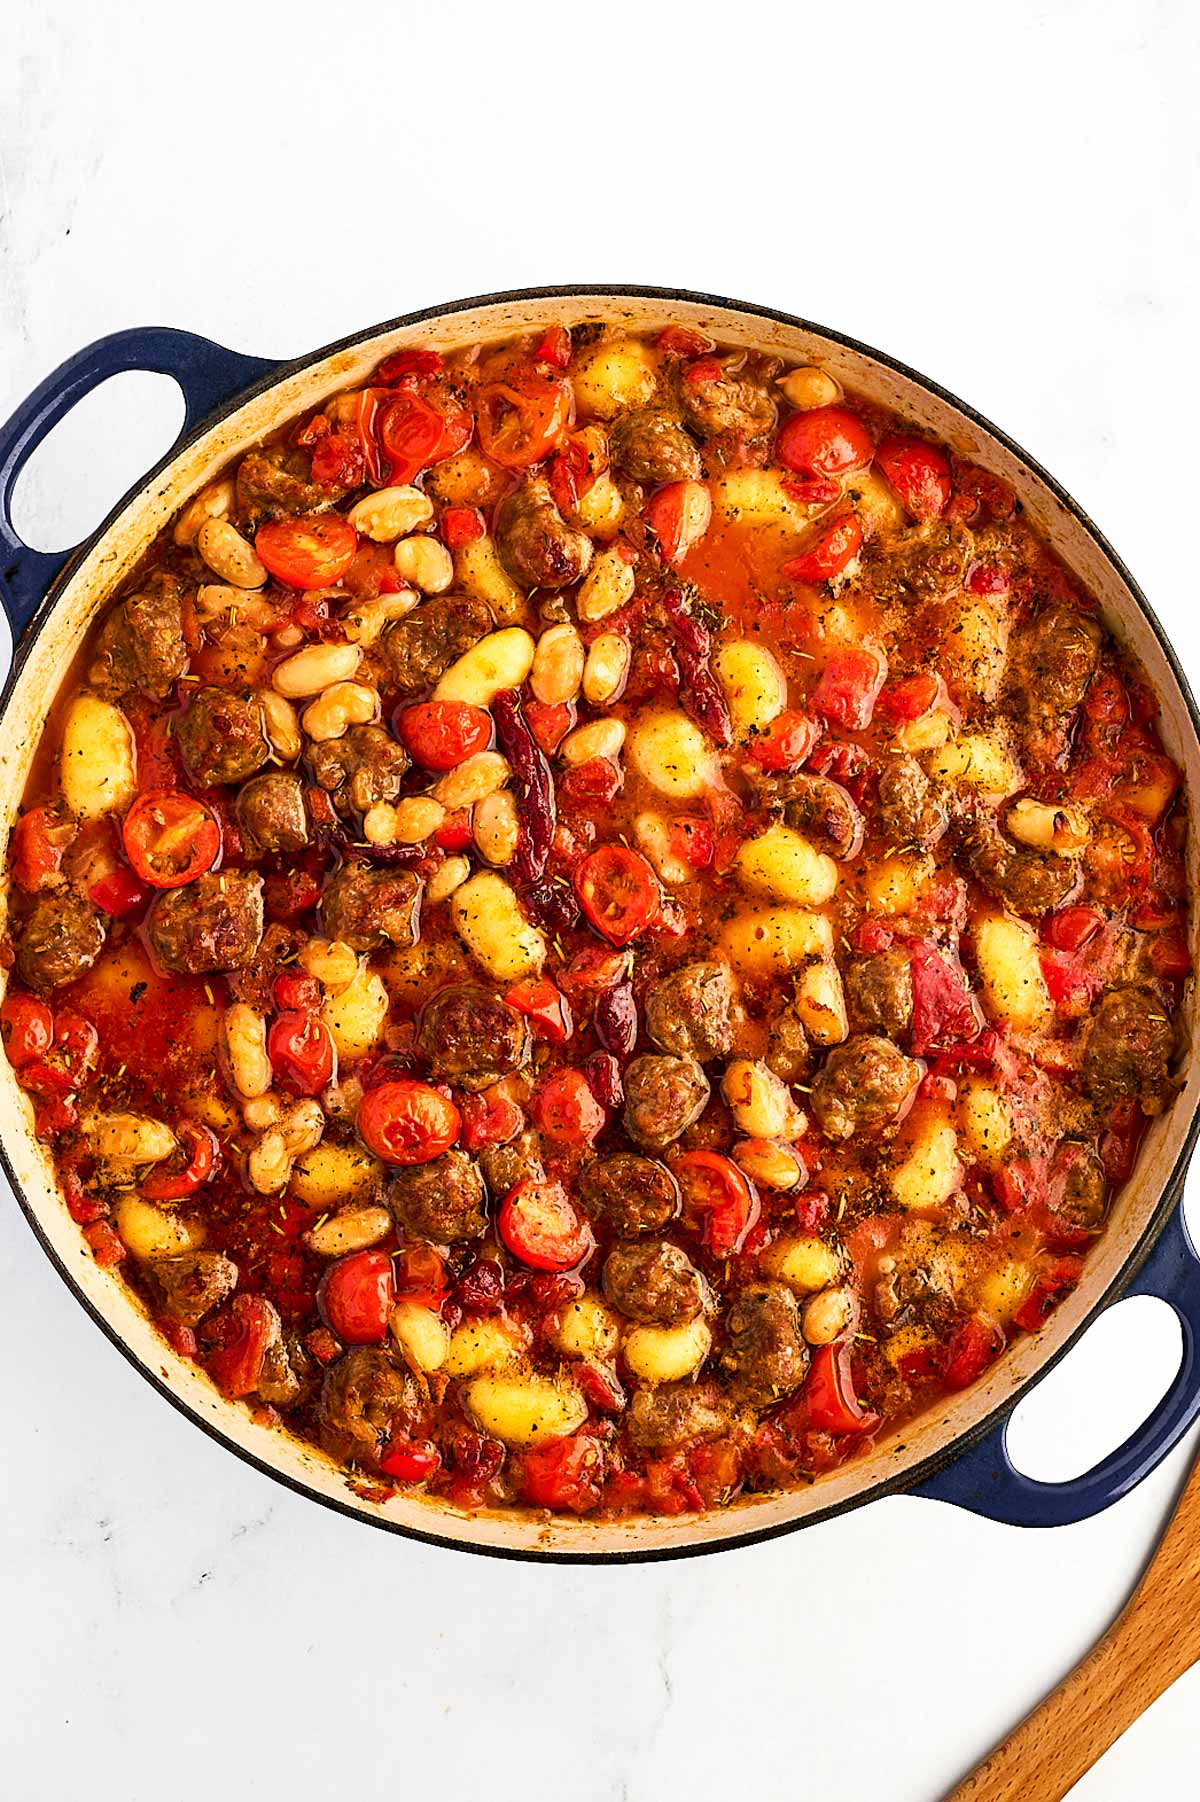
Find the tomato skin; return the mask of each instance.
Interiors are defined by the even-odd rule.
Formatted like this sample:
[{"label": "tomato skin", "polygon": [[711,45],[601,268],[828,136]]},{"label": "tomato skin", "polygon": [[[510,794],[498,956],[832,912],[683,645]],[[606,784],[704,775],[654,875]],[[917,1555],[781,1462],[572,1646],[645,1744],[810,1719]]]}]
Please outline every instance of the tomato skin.
[{"label": "tomato skin", "polygon": [[577,711],[573,702],[546,703],[527,701],[524,708],[525,721],[542,751],[552,756],[574,724],[577,716]]},{"label": "tomato skin", "polygon": [[322,998],[321,985],[317,979],[299,970],[289,969],[284,971],[276,978],[272,991],[272,997],[276,1008],[282,1011],[296,1010],[311,1014],[319,1010]]},{"label": "tomato skin", "polygon": [[970,993],[963,970],[943,952],[930,944],[916,943],[911,948],[912,995],[911,1054],[924,1058],[932,1052],[944,1051],[950,1046],[969,1042],[979,1036],[984,1024]]},{"label": "tomato skin", "polygon": [[424,1481],[436,1473],[441,1466],[441,1455],[430,1442],[401,1439],[391,1441],[378,1462],[381,1471],[401,1482],[416,1483]]},{"label": "tomato skin", "polygon": [[221,830],[214,813],[200,802],[177,790],[152,790],[140,795],[130,808],[121,827],[125,852],[138,877],[155,888],[171,889],[185,885],[212,868],[221,850]]},{"label": "tomato skin", "polygon": [[780,573],[784,578],[815,586],[838,576],[861,551],[864,539],[863,529],[856,515],[850,513],[831,523],[805,553],[783,564]]},{"label": "tomato skin", "polygon": [[503,997],[507,1003],[530,1020],[535,1032],[547,1042],[554,1045],[562,1045],[572,1036],[574,1028],[570,1006],[565,996],[547,977],[528,980],[518,984]]},{"label": "tomato skin", "polygon": [[699,870],[709,868],[713,862],[716,848],[713,830],[708,820],[695,816],[676,816],[670,823],[668,842],[670,853],[692,868]]},{"label": "tomato skin", "polygon": [[520,1480],[525,1499],[534,1507],[585,1514],[599,1504],[604,1473],[603,1449],[597,1439],[590,1433],[550,1439],[526,1451],[520,1460]]},{"label": "tomato skin", "polygon": [[886,678],[887,664],[882,654],[867,647],[852,647],[834,653],[827,662],[810,701],[813,712],[850,730],[865,730],[870,724],[877,696]]},{"label": "tomato skin", "polygon": [[678,325],[668,325],[661,330],[656,341],[658,346],[665,354],[689,361],[709,355],[716,349],[716,343],[709,335],[697,329]]},{"label": "tomato skin", "polygon": [[834,1434],[856,1434],[870,1432],[879,1424],[879,1415],[864,1409],[856,1396],[848,1345],[844,1342],[837,1342],[819,1348],[813,1356],[803,1396],[807,1423],[813,1429]]},{"label": "tomato skin", "polygon": [[416,392],[405,392],[381,403],[375,416],[374,428],[389,468],[389,479],[392,484],[407,485],[434,460],[443,436],[443,421],[435,408]]},{"label": "tomato skin", "polygon": [[923,522],[939,518],[949,502],[952,484],[950,466],[943,453],[934,445],[920,439],[888,435],[881,440],[876,450],[875,460],[910,513]]},{"label": "tomato skin", "polygon": [[382,1083],[364,1094],[358,1113],[358,1130],[370,1150],[387,1163],[403,1166],[418,1165],[439,1157],[459,1140],[462,1124],[457,1106],[438,1090],[417,1080],[403,1079]]},{"label": "tomato skin", "polygon": [[622,845],[608,844],[585,856],[574,872],[574,884],[579,900],[591,924],[609,942],[624,947],[657,921],[661,913],[661,892],[654,871],[645,858]]},{"label": "tomato skin", "polygon": [[24,1066],[23,1086],[41,1095],[63,1098],[80,1089],[96,1066],[99,1058],[99,1034],[91,1022],[70,1008],[62,1007],[55,1013],[53,1045],[41,1061]]},{"label": "tomato skin", "polygon": [[390,1315],[395,1301],[395,1285],[391,1258],[385,1251],[364,1250],[337,1260],[325,1272],[318,1290],[318,1305],[327,1325],[347,1345],[381,1344],[387,1335]]},{"label": "tomato skin", "polygon": [[822,734],[822,728],[805,714],[794,710],[788,710],[778,715],[762,735],[754,739],[748,748],[747,755],[765,771],[780,771],[800,768],[811,754]]},{"label": "tomato skin", "polygon": [[186,1152],[186,1165],[178,1172],[157,1168],[142,1180],[141,1188],[144,1198],[154,1201],[180,1200],[193,1194],[217,1172],[221,1162],[221,1148],[216,1135],[208,1126],[184,1119],[174,1129]]},{"label": "tomato skin", "polygon": [[292,1095],[308,1097],[317,1095],[332,1082],[336,1066],[335,1048],[329,1030],[321,1020],[310,1013],[293,1009],[278,1014],[270,1027],[267,1046],[269,1059],[279,1086]]},{"label": "tomato skin", "polygon": [[662,561],[670,567],[678,566],[690,550],[705,536],[711,522],[712,508],[709,490],[700,482],[686,480],[672,483],[658,489],[646,504],[644,516],[658,543]]},{"label": "tomato skin", "polygon": [[127,1255],[127,1249],[116,1231],[107,1220],[101,1219],[83,1227],[83,1235],[91,1250],[95,1262],[102,1268],[112,1268],[124,1260]]},{"label": "tomato skin", "polygon": [[445,1259],[432,1245],[417,1243],[405,1247],[392,1256],[393,1275],[396,1292],[408,1299],[419,1300],[433,1311],[440,1309],[449,1292]]},{"label": "tomato skin", "polygon": [[672,1170],[688,1191],[693,1206],[704,1212],[704,1244],[717,1259],[732,1257],[741,1251],[761,1215],[761,1203],[756,1189],[738,1165],[721,1153],[702,1149],[685,1153],[673,1162]]},{"label": "tomato skin", "polygon": [[1151,944],[1149,956],[1152,966],[1159,977],[1167,981],[1181,981],[1190,974],[1193,963],[1191,953],[1182,929],[1174,928],[1160,933]]},{"label": "tomato skin", "polygon": [[572,353],[571,333],[563,325],[555,324],[546,328],[533,350],[533,362],[548,365],[559,370],[565,370],[570,364]]},{"label": "tomato skin", "polygon": [[574,1268],[595,1247],[591,1226],[578,1212],[573,1203],[559,1184],[526,1178],[511,1191],[502,1204],[498,1220],[500,1238],[511,1253],[530,1267],[544,1271],[565,1271]]},{"label": "tomato skin", "polygon": [[777,458],[788,468],[798,473],[820,477],[834,477],[868,466],[874,455],[874,444],[869,431],[862,421],[844,407],[830,406],[793,414],[781,430],[777,444]]},{"label": "tomato skin", "polygon": [[1040,1276],[1031,1293],[1013,1317],[1014,1323],[1024,1331],[1033,1332],[1038,1331],[1060,1300],[1077,1286],[1083,1274],[1083,1260],[1078,1257],[1062,1257]]},{"label": "tomato skin", "polygon": [[573,421],[573,394],[567,381],[545,375],[530,366],[517,366],[509,370],[503,379],[484,384],[477,396],[477,421],[480,444],[488,458],[507,469],[523,469],[543,461]]},{"label": "tomato skin", "polygon": [[577,1146],[592,1144],[604,1127],[607,1118],[605,1110],[596,1099],[583,1073],[576,1069],[565,1069],[553,1073],[542,1081],[532,1099],[531,1110],[535,1122],[546,1137],[558,1143]]},{"label": "tomato skin", "polygon": [[39,998],[22,992],[9,991],[0,1007],[0,1032],[9,1063],[16,1069],[22,1069],[44,1058],[50,1050],[54,1035],[53,1015],[49,1005]]},{"label": "tomato skin", "polygon": [[132,872],[123,868],[118,868],[97,881],[89,890],[89,896],[93,903],[114,918],[121,918],[140,909],[147,899],[145,888]]},{"label": "tomato skin", "polygon": [[375,373],[374,379],[384,386],[395,386],[407,377],[429,378],[440,374],[444,366],[441,354],[433,349],[418,348],[398,352],[383,361]]},{"label": "tomato skin", "polygon": [[406,707],[397,714],[396,727],[402,742],[412,757],[425,768],[441,773],[450,771],[470,756],[489,747],[493,738],[493,724],[490,714],[484,709],[465,702],[451,701],[431,701]]},{"label": "tomato skin", "polygon": [[978,1378],[1004,1347],[1005,1339],[1003,1329],[994,1321],[972,1314],[962,1319],[954,1329],[947,1347],[941,1378],[947,1387],[956,1390],[966,1388]]},{"label": "tomato skin", "polygon": [[477,540],[485,535],[486,527],[482,513],[478,508],[462,505],[453,505],[445,508],[441,516],[441,533],[446,546],[452,551]]},{"label": "tomato skin", "polygon": [[878,712],[890,720],[911,722],[921,718],[932,709],[939,696],[941,686],[940,679],[932,673],[922,672],[886,685],[879,694],[876,705]]},{"label": "tomato skin", "polygon": [[73,827],[59,820],[48,807],[38,807],[24,812],[13,830],[13,877],[18,886],[26,892],[35,892],[45,886],[49,878],[59,872],[64,852],[73,835]]},{"label": "tomato skin", "polygon": [[357,532],[347,519],[335,512],[311,516],[284,518],[268,521],[259,527],[254,540],[254,549],[270,574],[286,587],[304,591],[336,585],[346,573],[354,559],[358,543]]},{"label": "tomato skin", "polygon": [[275,1311],[269,1302],[259,1296],[242,1293],[234,1296],[227,1310],[219,1317],[224,1336],[223,1341],[209,1356],[207,1366],[209,1376],[225,1395],[237,1399],[253,1393],[261,1377],[265,1353],[277,1326]]}]

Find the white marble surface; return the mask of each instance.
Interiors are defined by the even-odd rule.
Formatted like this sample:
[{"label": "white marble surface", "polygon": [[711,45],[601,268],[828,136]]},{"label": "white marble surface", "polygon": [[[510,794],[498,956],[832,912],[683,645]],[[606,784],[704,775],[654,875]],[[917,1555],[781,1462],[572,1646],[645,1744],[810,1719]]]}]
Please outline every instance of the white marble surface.
[{"label": "white marble surface", "polygon": [[[1197,168],[1195,11],[1178,0],[1012,0],[1003,8],[937,4],[758,11],[759,45],[738,46],[727,10],[466,4],[432,7],[209,4],[200,9],[10,0],[0,67],[0,410],[87,339],[131,323],[174,322],[254,352],[290,355],[408,307],[485,289],[571,279],[663,282],[749,296],[837,325],[922,367],[1013,431],[1091,510],[1138,573],[1193,671],[1200,670],[1194,556],[1178,522],[1196,415]],[[240,1797],[484,1793],[500,1802],[834,1795],[860,1802],[930,1802],[1085,1650],[1126,1594],[1183,1476],[1184,1450],[1107,1516],[1067,1531],[1025,1535],[913,1499],[896,1499],[787,1540],[710,1560],[627,1570],[539,1569],[459,1558],[387,1539],[302,1503],[204,1440],[152,1394],[90,1325],[52,1273],[9,1198],[0,1197],[0,1362],[6,1374],[0,1481],[0,1770],[12,1801],[207,1802],[214,1792]],[[1178,1332],[1153,1303],[1130,1303],[1023,1409],[1016,1443],[1034,1474],[1066,1474],[1118,1440],[1169,1378]],[[39,544],[77,537],[164,445],[179,417],[171,385],[130,377],[65,429],[24,485],[20,519]],[[1123,1802],[1194,1783],[1199,1676],[1192,1672],[1076,1789],[1077,1802]]]}]

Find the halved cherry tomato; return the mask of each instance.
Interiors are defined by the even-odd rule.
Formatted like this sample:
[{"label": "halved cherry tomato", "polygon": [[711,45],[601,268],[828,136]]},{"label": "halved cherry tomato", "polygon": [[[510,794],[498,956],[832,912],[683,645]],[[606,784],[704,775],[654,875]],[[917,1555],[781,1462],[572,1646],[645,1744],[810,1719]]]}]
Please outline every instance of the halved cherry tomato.
[{"label": "halved cherry tomato", "polygon": [[788,710],[778,715],[760,736],[756,737],[748,747],[747,755],[765,771],[778,771],[799,768],[807,759],[821,737],[822,728],[806,715],[798,711]]},{"label": "halved cherry tomato", "polygon": [[973,1313],[961,1320],[955,1328],[948,1343],[942,1375],[946,1386],[955,1390],[967,1387],[978,1378],[1004,1347],[1005,1339],[1003,1329],[994,1321]]},{"label": "halved cherry tomato", "polygon": [[185,1162],[179,1170],[157,1167],[141,1183],[142,1194],[147,1200],[162,1201],[182,1199],[193,1194],[214,1175],[221,1162],[220,1145],[215,1133],[208,1126],[184,1119],[176,1127],[176,1135],[182,1144]]},{"label": "halved cherry tomato", "polygon": [[216,1319],[222,1335],[221,1342],[209,1357],[207,1366],[210,1377],[222,1392],[233,1399],[253,1394],[261,1377],[266,1351],[277,1329],[277,1316],[272,1305],[260,1296],[242,1293],[235,1296],[227,1309]]},{"label": "halved cherry tomato", "polygon": [[856,1395],[848,1345],[843,1341],[819,1347],[814,1355],[804,1391],[804,1402],[808,1425],[815,1430],[839,1434],[854,1434],[872,1431],[879,1423],[879,1415],[864,1409]]},{"label": "halved cherry tomato", "polygon": [[1150,962],[1158,976],[1167,981],[1180,981],[1190,973],[1193,961],[1187,941],[1182,929],[1174,928],[1159,933],[1151,943],[1149,952]]},{"label": "halved cherry tomato", "polygon": [[332,1082],[336,1064],[334,1044],[328,1027],[311,1013],[289,1010],[276,1015],[268,1035],[268,1054],[278,1085],[291,1095],[310,1097],[317,1095]]},{"label": "halved cherry tomato", "polygon": [[425,1481],[441,1467],[441,1455],[431,1442],[402,1439],[391,1440],[379,1461],[381,1471],[401,1482],[414,1483]]},{"label": "halved cherry tomato", "polygon": [[593,485],[596,478],[587,444],[578,437],[571,436],[566,439],[553,457],[549,472],[549,481],[553,497],[560,511],[569,518],[576,512],[581,498]]},{"label": "halved cherry tomato", "polygon": [[492,741],[493,727],[491,716],[486,710],[466,702],[450,701],[431,701],[406,707],[397,714],[396,727],[402,742],[414,760],[426,768],[440,773],[451,770],[470,756],[488,747]]},{"label": "halved cherry tomato", "polygon": [[671,820],[668,837],[668,847],[671,854],[692,868],[699,870],[710,867],[714,859],[715,849],[714,833],[710,821],[696,816],[682,815]]},{"label": "halved cherry tomato", "polygon": [[125,819],[121,830],[125,851],[139,878],[157,888],[168,889],[184,885],[211,869],[221,849],[221,830],[214,815],[204,804],[179,791],[164,790],[145,793],[134,802]]},{"label": "halved cherry tomato", "polygon": [[834,653],[827,662],[810,701],[813,712],[850,730],[865,730],[870,724],[876,700],[887,674],[887,660],[880,651],[865,646],[848,648]]},{"label": "halved cherry tomato", "polygon": [[922,672],[886,685],[879,694],[876,705],[879,713],[889,720],[909,722],[919,719],[931,710],[939,696],[941,685],[939,677],[931,672]]},{"label": "halved cherry tomato", "polygon": [[48,878],[59,871],[64,852],[74,835],[74,826],[58,818],[48,807],[31,808],[22,815],[13,831],[13,876],[18,886],[27,892],[35,892],[45,885]]},{"label": "halved cherry tomato", "polygon": [[952,482],[949,463],[939,448],[923,440],[889,435],[882,438],[875,452],[875,460],[909,512],[921,522],[941,517],[950,498]]},{"label": "halved cherry tomato", "polygon": [[622,769],[608,758],[596,756],[569,767],[558,777],[557,794],[560,806],[565,810],[595,811],[613,800],[622,787]]},{"label": "halved cherry tomato", "polygon": [[703,1213],[704,1242],[714,1257],[720,1259],[733,1256],[740,1252],[761,1214],[761,1204],[756,1190],[739,1166],[722,1154],[707,1149],[686,1152],[672,1164],[673,1172],[684,1187],[691,1205]]},{"label": "halved cherry tomato", "polygon": [[546,328],[533,350],[533,362],[547,365],[564,371],[570,364],[572,352],[571,333],[559,323]]},{"label": "halved cherry tomato", "polygon": [[1026,1331],[1033,1332],[1038,1331],[1060,1300],[1078,1286],[1084,1266],[1080,1257],[1065,1257],[1059,1259],[1039,1276],[1034,1288],[1021,1307],[1013,1316],[1014,1324]]},{"label": "halved cherry tomato", "polygon": [[524,1452],[520,1466],[520,1482],[525,1499],[534,1507],[585,1514],[599,1504],[604,1473],[604,1455],[599,1441],[592,1434],[579,1434],[549,1440]]},{"label": "halved cherry tomato", "polygon": [[568,1000],[547,977],[520,982],[503,997],[507,1003],[530,1020],[536,1033],[547,1042],[554,1045],[562,1045],[573,1034],[573,1020]]},{"label": "halved cherry tomato", "polygon": [[519,366],[509,370],[503,379],[483,385],[478,394],[477,417],[480,443],[486,455],[504,468],[523,469],[544,460],[571,424],[573,415],[573,394],[566,380],[546,376],[531,367]]},{"label": "halved cherry tomato", "polygon": [[469,442],[472,431],[471,415],[452,395],[434,390],[419,393],[414,386],[381,401],[374,418],[374,426],[384,457],[390,465],[390,482],[406,486],[427,466],[455,454]]},{"label": "halved cherry tomato", "polygon": [[595,1097],[582,1070],[569,1068],[558,1071],[543,1079],[532,1098],[531,1111],[535,1122],[545,1136],[558,1143],[576,1146],[591,1145],[603,1129],[607,1118],[605,1110]]},{"label": "halved cherry tomato", "polygon": [[305,591],[337,585],[354,559],[358,542],[357,532],[347,518],[335,513],[274,519],[260,526],[254,540],[255,551],[271,575],[286,587]]},{"label": "halved cherry tomato", "polygon": [[657,541],[661,560],[670,567],[676,567],[708,531],[712,514],[711,495],[701,482],[686,480],[671,483],[657,490],[645,506],[644,516]]},{"label": "halved cherry tomato", "polygon": [[365,459],[359,439],[348,432],[336,429],[321,436],[314,446],[311,461],[311,480],[319,486],[330,488],[355,489],[365,480]]},{"label": "halved cherry tomato", "polygon": [[707,334],[697,329],[676,325],[669,325],[661,330],[657,339],[657,345],[666,354],[686,360],[691,360],[711,354],[716,348],[715,341]]},{"label": "halved cherry tomato", "polygon": [[449,1292],[445,1258],[431,1245],[419,1242],[400,1249],[391,1257],[396,1291],[408,1299],[419,1299],[434,1311],[440,1309]]},{"label": "halved cherry tomato", "polygon": [[1010,585],[1007,574],[999,568],[975,562],[968,570],[966,585],[969,592],[978,595],[993,595],[1007,592]]},{"label": "halved cherry tomato", "polygon": [[527,1177],[509,1193],[501,1207],[498,1222],[499,1233],[506,1247],[526,1264],[537,1270],[560,1271],[573,1268],[593,1249],[594,1239],[590,1225],[579,1213],[561,1185]]},{"label": "halved cherry tomato", "polygon": [[26,993],[9,991],[0,1007],[0,1033],[9,1063],[16,1069],[21,1069],[44,1058],[50,1050],[54,1034],[53,1016],[49,1005],[41,999]]},{"label": "halved cherry tomato", "polygon": [[478,508],[463,505],[447,506],[440,517],[441,533],[446,546],[452,551],[485,536],[486,526],[482,514]]},{"label": "halved cherry tomato", "polygon": [[600,934],[618,946],[626,945],[655,923],[661,913],[661,892],[654,871],[645,858],[622,845],[608,843],[584,858],[574,871],[574,885],[580,902],[590,922]]},{"label": "halved cherry tomato", "polygon": [[388,1253],[378,1250],[364,1250],[339,1259],[326,1270],[318,1290],[318,1304],[327,1325],[345,1344],[360,1345],[380,1343],[386,1338],[390,1315],[396,1298],[392,1261]]},{"label": "halved cherry tomato", "polygon": [[385,359],[376,371],[374,379],[384,386],[391,386],[399,383],[406,377],[428,378],[440,374],[443,368],[443,359],[440,353],[431,349],[417,348],[399,352]]},{"label": "halved cherry tomato", "polygon": [[546,703],[527,701],[524,708],[525,721],[541,749],[548,755],[552,755],[575,722],[577,712],[572,702]]},{"label": "halved cherry tomato", "polygon": [[1100,976],[1083,969],[1072,961],[1068,954],[1049,950],[1040,953],[1039,962],[1047,990],[1056,1009],[1073,1017],[1080,1016],[1088,1011],[1101,984]]},{"label": "halved cherry tomato", "polygon": [[272,997],[275,1007],[283,1011],[296,1010],[310,1014],[319,1011],[322,998],[321,984],[316,978],[299,969],[285,969],[276,979],[272,987]]},{"label": "halved cherry tomato", "polygon": [[780,572],[783,578],[815,586],[838,575],[861,551],[864,537],[862,527],[856,515],[848,513],[828,525],[805,553],[782,564]]},{"label": "halved cherry tomato", "polygon": [[141,907],[146,899],[146,890],[132,872],[123,868],[117,868],[93,884],[89,890],[89,895],[94,904],[113,917],[118,918],[125,916]]},{"label": "halved cherry tomato", "polygon": [[463,1095],[461,1103],[461,1115],[463,1122],[463,1143],[468,1150],[476,1151],[489,1144],[506,1144],[519,1132],[524,1122],[524,1116],[518,1104],[506,1095],[485,1091]]},{"label": "halved cherry tomato", "polygon": [[24,1065],[23,1086],[41,1095],[64,1097],[80,1089],[96,1066],[99,1058],[99,1034],[91,1022],[70,1008],[62,1007],[55,1014],[53,1044],[41,1061]]},{"label": "halved cherry tomato", "polygon": [[417,1080],[401,1079],[380,1084],[365,1093],[359,1108],[358,1129],[369,1149],[387,1163],[404,1166],[423,1164],[440,1156],[459,1140],[462,1119],[455,1104],[439,1090]]},{"label": "halved cherry tomato", "polygon": [[787,421],[779,435],[777,447],[778,460],[793,471],[822,477],[833,477],[867,466],[874,456],[874,444],[866,425],[846,408],[831,406],[796,413]]}]

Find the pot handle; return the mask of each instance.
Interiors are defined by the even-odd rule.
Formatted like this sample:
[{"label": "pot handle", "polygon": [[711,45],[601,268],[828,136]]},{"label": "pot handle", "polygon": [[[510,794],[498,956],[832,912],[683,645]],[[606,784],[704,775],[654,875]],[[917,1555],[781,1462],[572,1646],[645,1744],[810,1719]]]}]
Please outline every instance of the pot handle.
[{"label": "pot handle", "polygon": [[101,338],[74,354],[42,381],[0,429],[0,597],[16,644],[51,585],[77,547],[51,552],[36,551],[25,545],[14,530],[11,513],[12,495],[20,472],[35,449],[77,402],[113,375],[141,369],[174,377],[185,398],[185,417],[177,443],[210,412],[262,376],[280,367],[276,361],[233,352],[203,337],[170,327],[132,328]]},{"label": "pot handle", "polygon": [[1078,1523],[1102,1511],[1147,1477],[1200,1415],[1200,1262],[1177,1203],[1153,1251],[1121,1296],[1149,1294],[1172,1305],[1180,1322],[1183,1342],[1181,1368],[1151,1416],[1120,1446],[1089,1471],[1074,1480],[1054,1483],[1036,1481],[1015,1470],[1006,1450],[1007,1417],[974,1446],[910,1492],[953,1504],[987,1518],[1014,1526],[1049,1527]]}]

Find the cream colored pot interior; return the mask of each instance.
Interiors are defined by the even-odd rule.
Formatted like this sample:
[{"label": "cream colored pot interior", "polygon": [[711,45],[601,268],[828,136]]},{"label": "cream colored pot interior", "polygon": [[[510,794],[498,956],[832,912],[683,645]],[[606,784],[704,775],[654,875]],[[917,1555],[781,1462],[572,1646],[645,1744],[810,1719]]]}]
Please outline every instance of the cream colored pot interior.
[{"label": "cream colored pot interior", "polygon": [[[25,664],[7,708],[0,749],[0,820],[12,822],[50,699],[98,610],[178,508],[227,463],[278,425],[344,387],[358,385],[383,356],[417,343],[446,348],[495,339],[554,320],[622,319],[633,329],[653,329],[673,319],[707,329],[724,341],[823,365],[852,390],[899,410],[1013,484],[1033,519],[1100,601],[1108,624],[1139,655],[1164,703],[1163,735],[1194,793],[1200,749],[1171,667],[1129,588],[1089,533],[1031,471],[977,424],[925,387],[859,351],[792,325],[719,305],[582,294],[571,298],[497,300],[377,334],[294,372],[203,434],[134,497],[71,578]],[[463,1545],[539,1554],[618,1555],[705,1546],[794,1524],[903,1478],[1005,1402],[1053,1356],[1113,1283],[1142,1235],[1169,1180],[1198,1099],[1196,1061],[1190,1059],[1186,1086],[1173,1111],[1153,1126],[1137,1176],[1123,1193],[1108,1231],[1089,1261],[1087,1281],[1058,1310],[1040,1335],[1023,1339],[984,1382],[927,1415],[897,1441],[800,1492],[758,1498],[708,1516],[611,1526],[571,1520],[551,1525],[510,1514],[468,1517],[413,1497],[374,1502],[356,1496],[341,1473],[309,1447],[254,1423],[242,1404],[224,1401],[197,1369],[168,1350],[124,1286],[96,1266],[60,1199],[48,1160],[33,1136],[29,1106],[6,1061],[0,1058],[0,1093],[8,1155],[40,1230],[71,1281],[143,1368],[198,1420],[256,1461],[315,1495],[377,1522]]]}]

